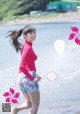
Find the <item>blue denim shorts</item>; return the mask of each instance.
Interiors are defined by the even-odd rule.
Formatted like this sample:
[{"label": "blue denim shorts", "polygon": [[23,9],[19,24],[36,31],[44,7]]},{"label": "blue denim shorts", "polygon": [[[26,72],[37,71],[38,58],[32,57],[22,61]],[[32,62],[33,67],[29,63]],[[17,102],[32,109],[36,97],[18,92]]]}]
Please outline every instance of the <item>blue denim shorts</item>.
[{"label": "blue denim shorts", "polygon": [[[33,93],[34,92],[39,91],[39,84],[32,81],[26,76],[24,75],[26,74],[20,73],[18,75],[18,82],[20,89],[21,90],[23,94]],[[33,77],[36,77],[37,75],[35,71],[30,71],[30,75],[31,73]]]}]

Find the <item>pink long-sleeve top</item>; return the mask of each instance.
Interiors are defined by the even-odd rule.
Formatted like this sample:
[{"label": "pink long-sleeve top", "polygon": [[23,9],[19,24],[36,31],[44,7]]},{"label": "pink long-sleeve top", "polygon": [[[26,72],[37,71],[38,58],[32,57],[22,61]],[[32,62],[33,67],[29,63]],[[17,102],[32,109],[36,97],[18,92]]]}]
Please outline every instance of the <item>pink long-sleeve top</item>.
[{"label": "pink long-sleeve top", "polygon": [[32,43],[27,41],[26,41],[23,46],[21,52],[21,62],[19,68],[19,73],[22,72],[31,80],[32,80],[33,82],[34,78],[29,72],[30,71],[36,71],[35,62],[35,61],[37,58],[37,56],[33,50],[32,45]]}]

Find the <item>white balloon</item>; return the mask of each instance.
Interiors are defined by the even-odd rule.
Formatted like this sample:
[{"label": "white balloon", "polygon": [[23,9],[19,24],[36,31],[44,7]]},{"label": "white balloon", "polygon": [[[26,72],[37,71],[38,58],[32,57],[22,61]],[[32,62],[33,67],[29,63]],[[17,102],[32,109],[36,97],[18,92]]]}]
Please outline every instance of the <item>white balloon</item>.
[{"label": "white balloon", "polygon": [[54,43],[54,47],[56,51],[58,54],[62,54],[64,52],[65,46],[65,42],[63,40],[59,39],[60,40],[56,40]]}]

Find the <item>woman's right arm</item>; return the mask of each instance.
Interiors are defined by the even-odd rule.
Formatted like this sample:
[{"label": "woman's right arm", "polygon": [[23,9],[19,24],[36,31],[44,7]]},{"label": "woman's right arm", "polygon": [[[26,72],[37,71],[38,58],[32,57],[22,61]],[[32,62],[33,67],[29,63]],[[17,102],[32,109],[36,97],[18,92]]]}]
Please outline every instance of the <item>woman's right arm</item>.
[{"label": "woman's right arm", "polygon": [[30,74],[29,73],[25,66],[28,60],[28,58],[31,53],[32,50],[29,46],[28,48],[26,44],[25,44],[22,52],[22,56],[20,66],[19,68],[20,70],[21,71],[31,80],[33,81],[34,79],[34,77]]}]

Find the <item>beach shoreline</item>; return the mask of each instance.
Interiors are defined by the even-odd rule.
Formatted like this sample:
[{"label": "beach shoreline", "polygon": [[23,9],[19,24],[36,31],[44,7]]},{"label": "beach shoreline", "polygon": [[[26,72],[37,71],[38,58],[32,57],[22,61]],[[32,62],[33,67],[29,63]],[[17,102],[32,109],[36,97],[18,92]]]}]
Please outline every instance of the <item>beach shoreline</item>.
[{"label": "beach shoreline", "polygon": [[[68,22],[70,23],[60,22],[62,23],[50,22],[52,23],[34,24],[34,25],[37,29],[37,38],[35,43],[33,47],[35,49],[36,53],[38,56],[38,61],[36,61],[37,72],[42,78],[41,82],[39,83],[41,99],[40,100],[40,104],[38,112],[38,114],[45,114],[43,113],[50,114],[80,114],[80,58],[79,60],[80,54],[80,46],[79,46],[74,43],[74,38],[73,41],[69,41],[68,39],[71,32],[71,27],[77,26],[78,27],[80,26],[80,22],[78,23],[74,23]],[[7,91],[8,92],[10,88],[10,87],[14,88],[15,92],[20,92],[20,96],[18,100],[18,104],[12,104],[12,108],[14,106],[18,106],[25,102],[25,99],[19,88],[17,81],[17,72],[20,59],[20,53],[17,54],[11,45],[8,38],[6,39],[5,39],[7,31],[15,29],[22,28],[26,24],[22,24],[19,22],[20,24],[21,25],[19,25],[15,23],[11,25],[1,25],[0,28],[1,33],[0,36],[0,46],[1,50],[0,61],[1,66],[0,67],[0,81],[1,79],[0,88],[1,92],[0,93],[1,103],[5,103],[7,97],[2,96],[3,93]],[[57,40],[60,39],[64,41],[65,43],[65,48],[63,54],[58,54],[55,49],[54,46],[55,41]],[[48,75],[49,77],[51,73],[52,78],[55,71],[56,75],[56,79],[53,81],[48,80]],[[18,113],[20,114],[28,114],[28,111],[30,110],[24,110],[20,112]],[[9,112],[1,112],[1,107],[0,109],[0,114],[9,114]],[[65,16],[63,14],[63,17],[60,13],[58,20]],[[60,44],[59,43],[60,47],[57,47],[61,49],[62,48]],[[21,37],[20,41],[23,42],[23,40]],[[67,16],[71,14],[67,13]],[[76,19],[78,19],[77,16]],[[64,22],[66,20],[65,18]],[[5,83],[5,84],[3,83],[4,81]],[[4,79],[3,77],[4,75]]]},{"label": "beach shoreline", "polygon": [[55,16],[46,18],[47,17],[41,18],[28,18],[18,19],[18,18],[14,20],[6,21],[2,21],[0,24],[3,25],[7,25],[20,24],[27,24],[25,23],[30,24],[35,24],[44,23],[57,22],[80,22],[80,14],[78,10],[77,12],[73,12],[61,13]]}]

